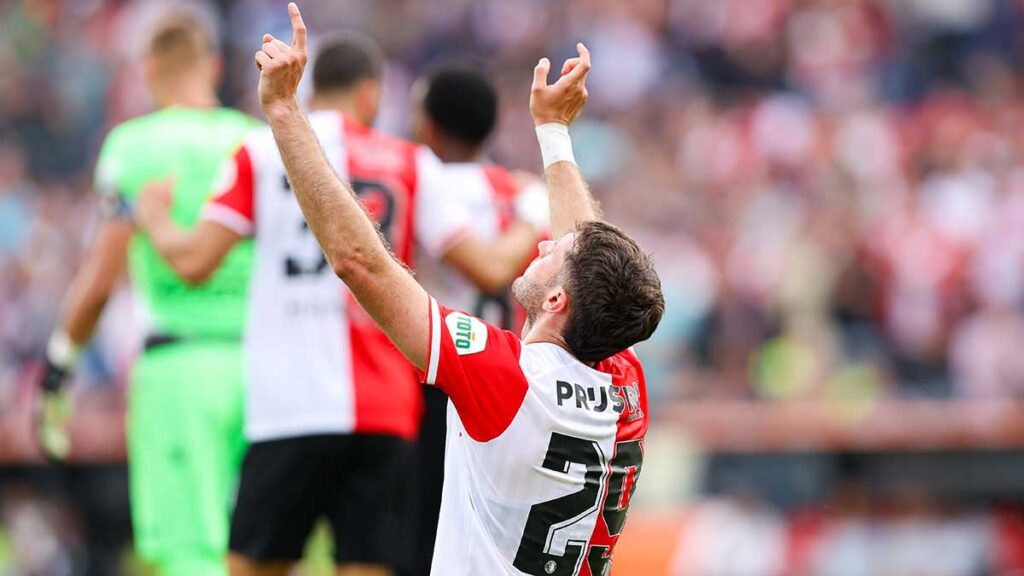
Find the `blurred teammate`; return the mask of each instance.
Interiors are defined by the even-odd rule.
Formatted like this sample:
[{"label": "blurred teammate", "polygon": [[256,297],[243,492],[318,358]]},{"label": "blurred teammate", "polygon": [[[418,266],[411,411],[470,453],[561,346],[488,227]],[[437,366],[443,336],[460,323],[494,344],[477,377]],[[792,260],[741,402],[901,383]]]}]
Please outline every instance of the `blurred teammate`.
[{"label": "blurred teammate", "polygon": [[[420,82],[414,127],[416,139],[429,147],[443,161],[446,184],[445,192],[450,201],[465,204],[471,213],[474,234],[483,239],[495,239],[511,227],[527,222],[535,229],[548,230],[548,198],[543,184],[538,180],[531,181],[514,175],[502,167],[487,161],[483,147],[497,124],[498,95],[490,80],[481,73],[469,68],[440,68]],[[426,289],[441,302],[454,309],[465,310],[502,328],[511,329],[521,327],[521,318],[517,318],[508,288],[511,282],[522,270],[516,270],[514,275],[492,274],[482,282],[474,282],[443,262],[427,260],[418,265],[417,276]]]},{"label": "blurred teammate", "polygon": [[[271,132],[267,129],[253,132],[229,164],[223,188],[206,208],[199,227],[185,233],[166,216],[167,186],[148,188],[140,205],[140,220],[172,268],[186,275],[199,275],[216,266],[227,246],[209,242],[214,232],[235,238],[255,237],[256,260],[246,336],[248,376],[246,430],[251,447],[245,459],[231,534],[232,574],[285,574],[299,557],[317,517],[326,516],[333,529],[338,574],[389,574],[410,564],[415,530],[415,441],[421,410],[421,388],[413,370],[333,274],[294,199]],[[525,224],[488,243],[472,234],[470,213],[446,197],[440,163],[428,149],[370,130],[378,109],[383,61],[379,49],[366,39],[349,36],[324,41],[315,63],[309,121],[337,173],[350,182],[399,259],[411,267],[414,242],[428,258],[444,258],[468,276],[510,278],[528,261],[537,231]]]},{"label": "blurred teammate", "polygon": [[[450,67],[437,70],[419,82],[416,87],[415,134],[417,140],[427,145],[444,163],[446,194],[451,201],[465,204],[471,212],[474,233],[480,238],[494,239],[519,221],[530,221],[536,229],[548,229],[548,197],[540,180],[525,185],[507,170],[486,160],[483,147],[498,122],[498,94],[489,79],[481,73],[467,68]],[[427,387],[424,393],[425,408],[420,430],[419,454],[420,468],[420,513],[415,574],[429,574],[442,491],[448,397],[436,387]],[[507,275],[501,283],[477,285],[443,262],[429,259],[419,263],[416,276],[421,285],[440,302],[452,309],[466,311],[501,328],[515,330],[522,327],[521,307],[515,306],[509,290],[513,275]]]},{"label": "blurred teammate", "polygon": [[[149,40],[145,62],[146,82],[159,111],[116,126],[104,142],[96,169],[96,187],[102,199],[103,217],[88,254],[66,296],[59,325],[49,343],[40,434],[41,447],[53,458],[62,458],[69,448],[59,422],[63,385],[81,348],[88,342],[106,302],[127,265],[146,328],[145,348],[133,367],[130,384],[127,427],[131,506],[137,552],[163,575],[201,576],[225,574],[231,502],[244,449],[241,346],[240,340],[251,259],[251,243],[242,244],[229,253],[209,282],[201,287],[189,287],[165,266],[147,239],[133,234],[132,207],[144,182],[173,175],[176,190],[172,216],[182,226],[192,226],[208,196],[221,161],[229,156],[256,121],[236,111],[220,107],[215,93],[221,69],[212,34],[203,21],[192,12],[176,11],[159,22]],[[223,244],[224,234],[211,240]]]},{"label": "blurred teammate", "polygon": [[544,575],[606,575],[643,462],[643,440],[647,425],[646,389],[640,365],[630,347],[652,335],[665,309],[660,284],[649,257],[623,231],[597,220],[597,208],[574,162],[567,127],[578,115],[587,98],[584,81],[591,64],[588,51],[579,44],[580,57],[565,62],[560,80],[548,86],[549,61],[537,63],[530,105],[542,151],[549,191],[553,242],[547,242],[513,289],[529,315],[522,339],[471,316],[439,305],[392,256],[357,201],[354,191],[337,177],[298,105],[295,93],[305,65],[306,30],[296,5],[288,5],[294,31],[292,46],[267,35],[255,59],[261,68],[259,95],[298,202],[333,271],[343,280],[367,312],[426,379],[449,394],[453,407],[449,426],[444,495],[432,571],[437,576],[517,574]]}]

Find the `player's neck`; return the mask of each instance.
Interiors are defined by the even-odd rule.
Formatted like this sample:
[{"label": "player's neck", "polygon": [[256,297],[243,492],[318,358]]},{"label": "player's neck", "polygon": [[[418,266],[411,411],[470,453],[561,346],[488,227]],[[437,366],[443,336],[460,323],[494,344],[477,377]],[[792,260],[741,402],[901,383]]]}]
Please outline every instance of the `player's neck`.
[{"label": "player's neck", "polygon": [[455,142],[445,141],[437,144],[434,148],[435,155],[445,163],[479,163],[483,161],[483,156],[482,152],[479,148],[462,145]]},{"label": "player's neck", "polygon": [[314,94],[309,103],[309,112],[328,111],[338,112],[366,126],[372,125],[372,120],[368,121],[359,111],[355,98],[350,95],[342,93],[332,93],[328,94]]},{"label": "player's neck", "polygon": [[197,108],[212,108],[221,105],[216,94],[207,83],[180,81],[174,82],[168,82],[152,87],[152,93],[155,104],[160,109],[172,107]]},{"label": "player's neck", "polygon": [[562,336],[562,330],[564,326],[564,322],[553,316],[549,315],[541,315],[532,323],[524,327],[524,331],[522,335],[522,340],[524,344],[542,343],[549,343],[554,344],[570,352],[569,348]]}]

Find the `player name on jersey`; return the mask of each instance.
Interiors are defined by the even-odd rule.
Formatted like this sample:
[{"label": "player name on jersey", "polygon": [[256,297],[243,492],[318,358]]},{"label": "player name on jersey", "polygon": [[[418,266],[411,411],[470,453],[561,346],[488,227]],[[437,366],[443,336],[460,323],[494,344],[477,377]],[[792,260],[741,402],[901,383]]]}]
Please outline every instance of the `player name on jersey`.
[{"label": "player name on jersey", "polygon": [[610,409],[618,414],[627,409],[627,421],[632,421],[644,417],[644,412],[639,406],[639,386],[635,381],[626,386],[610,386],[586,387],[582,385],[558,380],[556,384],[556,397],[558,406],[574,403],[576,408],[598,412],[603,412]]}]

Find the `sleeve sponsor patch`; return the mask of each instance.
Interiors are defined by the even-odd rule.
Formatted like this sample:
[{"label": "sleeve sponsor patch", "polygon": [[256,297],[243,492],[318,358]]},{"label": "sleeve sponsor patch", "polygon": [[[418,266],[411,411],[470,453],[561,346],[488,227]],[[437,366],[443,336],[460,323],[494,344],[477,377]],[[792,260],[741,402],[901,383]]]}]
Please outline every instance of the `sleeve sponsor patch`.
[{"label": "sleeve sponsor patch", "polygon": [[457,354],[461,356],[479,353],[485,350],[489,331],[481,320],[459,312],[451,312],[445,319],[445,323],[454,343]]}]

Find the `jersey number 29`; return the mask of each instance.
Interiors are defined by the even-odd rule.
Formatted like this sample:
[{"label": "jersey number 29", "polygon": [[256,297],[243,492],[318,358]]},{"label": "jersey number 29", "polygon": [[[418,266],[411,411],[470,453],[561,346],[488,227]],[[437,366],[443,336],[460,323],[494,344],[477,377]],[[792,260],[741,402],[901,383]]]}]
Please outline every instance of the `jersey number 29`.
[{"label": "jersey number 29", "polygon": [[585,465],[584,488],[568,495],[532,506],[513,565],[524,573],[536,576],[572,576],[578,573],[582,561],[586,561],[593,576],[604,576],[610,567],[609,546],[591,545],[584,559],[584,549],[589,541],[571,540],[566,541],[564,554],[559,556],[551,553],[557,532],[568,528],[599,510],[602,516],[610,537],[619,536],[624,525],[630,498],[635,488],[643,458],[641,440],[618,442],[615,447],[615,453],[609,463],[597,442],[553,433],[542,467],[560,473],[568,473],[571,464]]}]

